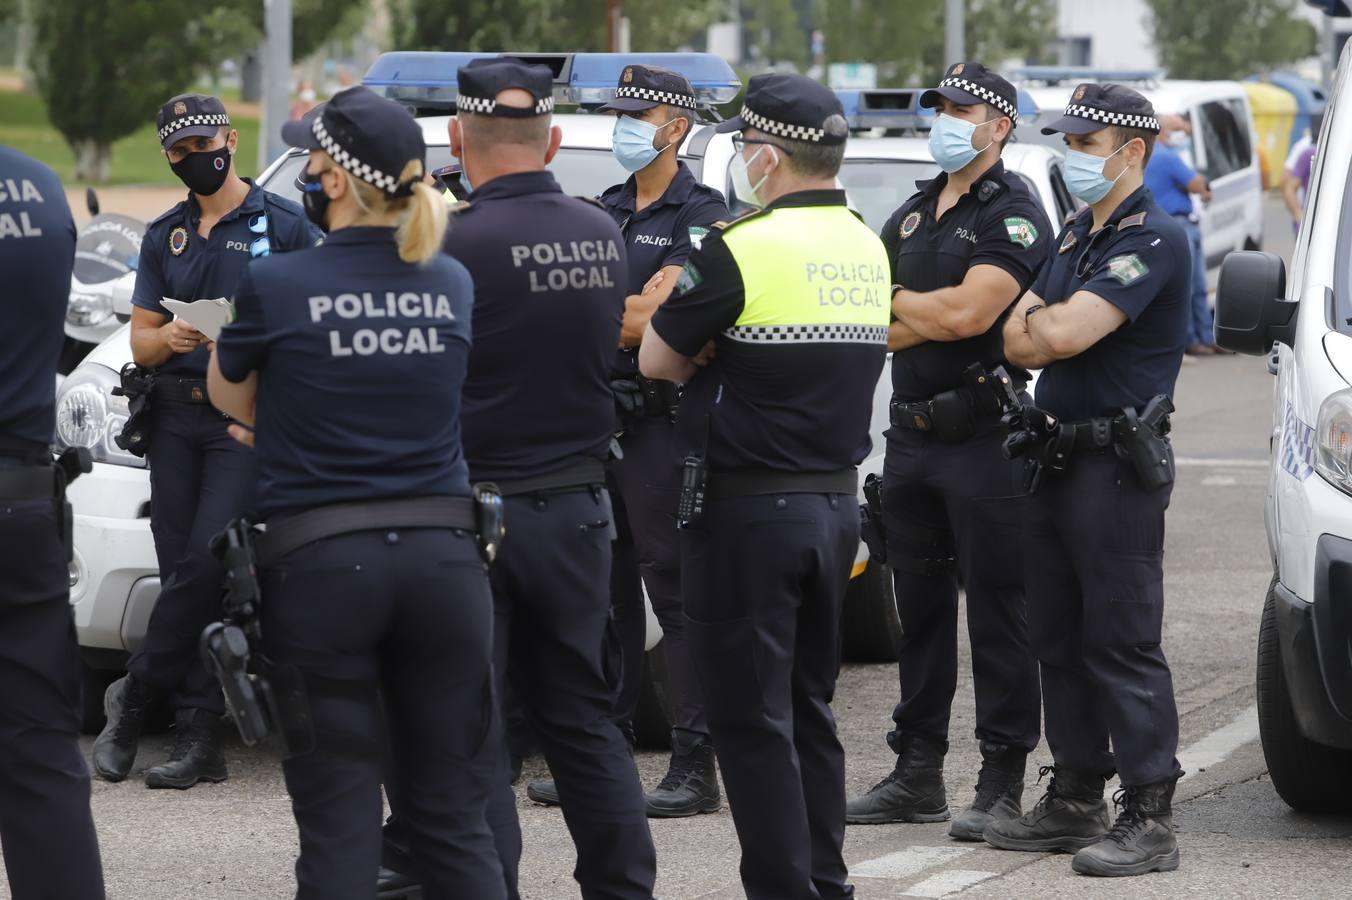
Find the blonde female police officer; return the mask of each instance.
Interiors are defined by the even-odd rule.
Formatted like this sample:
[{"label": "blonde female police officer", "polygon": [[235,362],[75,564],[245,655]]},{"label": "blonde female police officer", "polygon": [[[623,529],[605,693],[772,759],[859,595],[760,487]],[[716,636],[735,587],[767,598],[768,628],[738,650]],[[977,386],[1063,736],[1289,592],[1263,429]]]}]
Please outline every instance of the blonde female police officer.
[{"label": "blonde female police officer", "polygon": [[423,182],[425,147],[420,128],[402,108],[360,87],[341,92],[313,120],[285,125],[287,143],[311,149],[304,197],[307,216],[330,231],[323,246],[251,265],[237,292],[237,321],[224,329],[209,372],[213,402],[241,421],[257,420],[260,512],[269,528],[258,544],[264,642],[275,662],[297,666],[309,692],[316,748],[283,762],[302,844],[296,869],[300,898],[371,898],[381,851],[382,738],[388,730],[404,820],[430,898],[504,898],[504,876],[484,814],[489,781],[502,768],[492,689],[492,599],[475,539],[468,472],[460,441],[460,396],[469,354],[472,283],[464,267],[439,252],[447,215],[441,198]]}]

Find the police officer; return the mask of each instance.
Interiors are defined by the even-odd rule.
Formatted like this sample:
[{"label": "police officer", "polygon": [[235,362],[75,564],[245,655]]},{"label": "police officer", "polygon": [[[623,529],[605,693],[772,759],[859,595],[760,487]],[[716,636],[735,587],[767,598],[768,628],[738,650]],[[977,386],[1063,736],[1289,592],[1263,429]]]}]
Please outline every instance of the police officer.
[{"label": "police officer", "polygon": [[306,685],[313,722],[314,749],[286,759],[283,768],[300,834],[298,898],[367,898],[379,863],[383,737],[388,723],[405,827],[422,866],[428,896],[505,898],[505,881],[483,810],[500,768],[500,739],[492,692],[492,600],[474,534],[474,508],[460,436],[460,395],[468,356],[473,286],[464,267],[440,253],[447,212],[438,192],[424,183],[425,147],[420,127],[400,106],[358,86],[336,96],[312,122],[290,122],[282,130],[289,144],[307,149],[305,214],[330,232],[323,246],[250,264],[238,288],[236,321],[223,331],[209,372],[212,401],[241,422],[258,422],[259,510],[268,527],[258,541],[264,647],[276,665],[295,665]]},{"label": "police officer", "polygon": [[[1045,368],[1037,386],[1035,422],[1046,428],[1049,414],[1059,422],[1040,458],[1049,465],[1030,501],[1024,547],[1030,635],[1041,666],[1047,739],[1054,759],[1053,778],[1045,797],[1021,819],[991,823],[985,840],[1002,849],[1074,851],[1074,871],[1096,875],[1131,875],[1176,869],[1180,859],[1171,826],[1171,799],[1181,771],[1176,757],[1178,722],[1170,671],[1162,650],[1164,513],[1172,490],[1172,453],[1162,436],[1168,422],[1149,427],[1154,397],[1172,394],[1187,338],[1191,268],[1188,237],[1178,223],[1156,205],[1142,179],[1159,127],[1151,104],[1134,90],[1111,84],[1077,86],[1064,115],[1042,131],[1065,134],[1067,187],[1090,206],[1060,231],[1052,257],[1005,325],[1006,353],[1017,365]],[[1121,779],[1121,814],[1110,830],[1102,790],[1114,768]]]},{"label": "police officer", "polygon": [[[881,233],[892,263],[892,399],[881,498],[887,562],[892,569],[903,636],[899,652],[900,697],[887,741],[898,756],[894,769],[868,793],[849,802],[847,820],[852,823],[947,821],[950,816],[943,778],[951,709],[957,683],[958,574],[965,584],[976,703],[976,733],[983,759],[974,802],[950,826],[952,837],[977,841],[991,818],[1020,815],[1026,757],[1039,740],[1037,667],[1028,643],[1022,585],[1017,553],[1019,465],[1002,457],[1001,404],[978,374],[1004,364],[1000,326],[1004,315],[1033,280],[1046,255],[1051,228],[1034,195],[1000,158],[1018,117],[1016,88],[977,61],[952,64],[937,88],[924,92],[920,104],[937,109],[928,144],[942,171],[893,214]],[[1021,390],[1029,375],[1015,369],[1015,389]]]},{"label": "police officer", "polygon": [[5,328],[0,340],[0,478],[0,642],[0,718],[0,836],[12,896],[102,900],[104,891],[98,843],[90,811],[90,775],[79,747],[81,673],[66,569],[70,551],[63,540],[64,476],[58,475],[48,448],[56,426],[54,388],[75,253],[76,231],[61,183],[51,169],[9,147],[0,147],[0,268],[8,281],[9,315],[25,326]]},{"label": "police officer", "polygon": [[190,191],[187,198],[147,226],[132,301],[131,343],[134,362],[156,372],[152,397],[154,421],[148,448],[152,497],[151,524],[160,571],[161,591],[143,642],[128,662],[128,675],[111,685],[104,701],[109,721],[93,747],[94,772],[106,780],[119,781],[129,775],[148,710],[165,699],[175,711],[177,734],[168,762],[146,770],[146,785],[153,788],[188,788],[202,780],[218,782],[228,777],[218,733],[223,698],[198,656],[198,636],[218,612],[222,569],[206,547],[209,538],[252,507],[257,475],[254,453],[228,437],[226,420],[208,402],[205,378],[208,355],[204,335],[162,307],[164,297],[185,301],[233,296],[243,270],[249,260],[314,244],[321,235],[296,204],[267,193],[236,173],[234,157],[238,139],[220,99],[191,93],[172,98],[158,111],[157,132],[170,167]]},{"label": "police officer", "polygon": [[[617,718],[627,730],[638,705],[645,647],[646,617],[642,589],[644,585],[662,629],[672,720],[672,756],[667,775],[646,798],[649,817],[680,817],[716,811],[721,806],[717,778],[699,687],[686,642],[680,596],[679,551],[674,513],[679,484],[679,462],[675,456],[674,425],[678,388],[674,383],[646,379],[637,372],[637,349],[652,313],[670,296],[693,243],[729,213],[721,193],[698,182],[677,154],[695,124],[698,100],[685,76],[665,68],[635,64],[623,69],[614,99],[599,110],[616,114],[613,154],[632,177],[602,193],[600,200],[624,234],[628,263],[625,309],[618,352],[612,376],[619,416],[619,454],[608,467],[619,537],[613,554],[612,601],[622,641],[623,675]],[[558,802],[552,782],[528,785],[528,795],[538,802]]]},{"label": "police officer", "polygon": [[675,295],[656,312],[640,349],[641,373],[686,384],[679,422],[682,447],[701,459],[684,465],[681,550],[684,602],[690,645],[704,693],[708,720],[742,849],[741,879],[750,900],[835,900],[853,896],[841,852],[844,829],[844,756],[830,708],[839,664],[839,619],[859,536],[856,465],[868,454],[872,393],[884,363],[890,282],[886,252],[876,237],[848,209],[835,180],[849,130],[838,101],[827,88],[800,76],[768,74],[751,79],[741,113],[718,128],[737,132],[731,175],[738,198],[764,209],[709,233],[685,265]]}]

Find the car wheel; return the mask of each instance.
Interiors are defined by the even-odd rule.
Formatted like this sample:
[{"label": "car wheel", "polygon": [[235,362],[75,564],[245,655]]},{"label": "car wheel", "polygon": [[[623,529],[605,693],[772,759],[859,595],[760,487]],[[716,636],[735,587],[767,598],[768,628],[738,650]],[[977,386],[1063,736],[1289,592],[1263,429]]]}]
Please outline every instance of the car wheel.
[{"label": "car wheel", "polygon": [[1329,813],[1345,811],[1352,800],[1352,752],[1329,747],[1308,740],[1299,731],[1282,665],[1281,649],[1276,618],[1276,601],[1270,591],[1264,607],[1259,633],[1257,661],[1257,703],[1261,743],[1273,785],[1281,799],[1298,812]]},{"label": "car wheel", "polygon": [[109,685],[123,674],[118,671],[93,668],[81,662],[81,731],[88,735],[96,735],[100,733],[106,721],[104,709],[104,697]]},{"label": "car wheel", "polygon": [[863,572],[851,579],[843,608],[841,626],[843,659],[853,662],[897,662],[902,631],[896,605],[892,574],[889,567],[870,558]]},{"label": "car wheel", "polygon": [[671,749],[671,700],[665,642],[660,642],[644,654],[643,668],[639,700],[632,721],[637,746],[642,749],[661,750]]}]

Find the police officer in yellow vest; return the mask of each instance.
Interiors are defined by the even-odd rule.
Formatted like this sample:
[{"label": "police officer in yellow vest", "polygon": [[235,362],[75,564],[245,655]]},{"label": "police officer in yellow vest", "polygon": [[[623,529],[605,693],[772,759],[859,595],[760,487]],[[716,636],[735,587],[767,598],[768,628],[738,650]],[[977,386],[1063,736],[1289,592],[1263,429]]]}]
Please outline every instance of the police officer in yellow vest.
[{"label": "police officer in yellow vest", "polygon": [[646,377],[686,383],[677,439],[684,456],[680,506],[683,600],[692,655],[705,694],[708,722],[742,849],[741,875],[748,900],[838,900],[854,896],[841,853],[845,816],[844,757],[830,708],[839,664],[839,616],[859,538],[856,465],[868,454],[872,398],[886,354],[890,276],[887,254],[877,236],[851,213],[835,183],[849,129],[834,93],[805,77],[770,74],[752,78],[741,114],[718,128],[737,132],[731,175],[737,198],[762,209],[735,222],[715,226],[688,259],[673,297],[657,311],[640,346],[640,370]]}]

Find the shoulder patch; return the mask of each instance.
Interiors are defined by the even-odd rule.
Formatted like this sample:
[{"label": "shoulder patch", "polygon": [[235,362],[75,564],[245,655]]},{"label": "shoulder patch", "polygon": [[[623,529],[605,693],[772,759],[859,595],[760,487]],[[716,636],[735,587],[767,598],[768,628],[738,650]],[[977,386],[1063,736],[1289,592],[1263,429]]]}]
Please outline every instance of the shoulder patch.
[{"label": "shoulder patch", "polygon": [[1021,217],[1004,218],[1004,223],[1010,241],[1025,249],[1029,248],[1038,240],[1039,234],[1035,225],[1028,219]]},{"label": "shoulder patch", "polygon": [[1127,286],[1136,282],[1149,273],[1149,266],[1135,253],[1116,256],[1108,260],[1106,264],[1109,275],[1123,285]]},{"label": "shoulder patch", "polygon": [[1147,213],[1143,211],[1132,215],[1125,217],[1119,221],[1118,226],[1119,231],[1134,227],[1142,226],[1145,224]]},{"label": "shoulder patch", "polygon": [[687,261],[677,279],[675,291],[680,294],[684,294],[688,293],[702,283],[703,278],[696,267],[689,261]]},{"label": "shoulder patch", "polygon": [[700,249],[703,238],[709,233],[710,228],[701,226],[690,226],[688,229],[688,236],[692,246],[696,250]]}]

